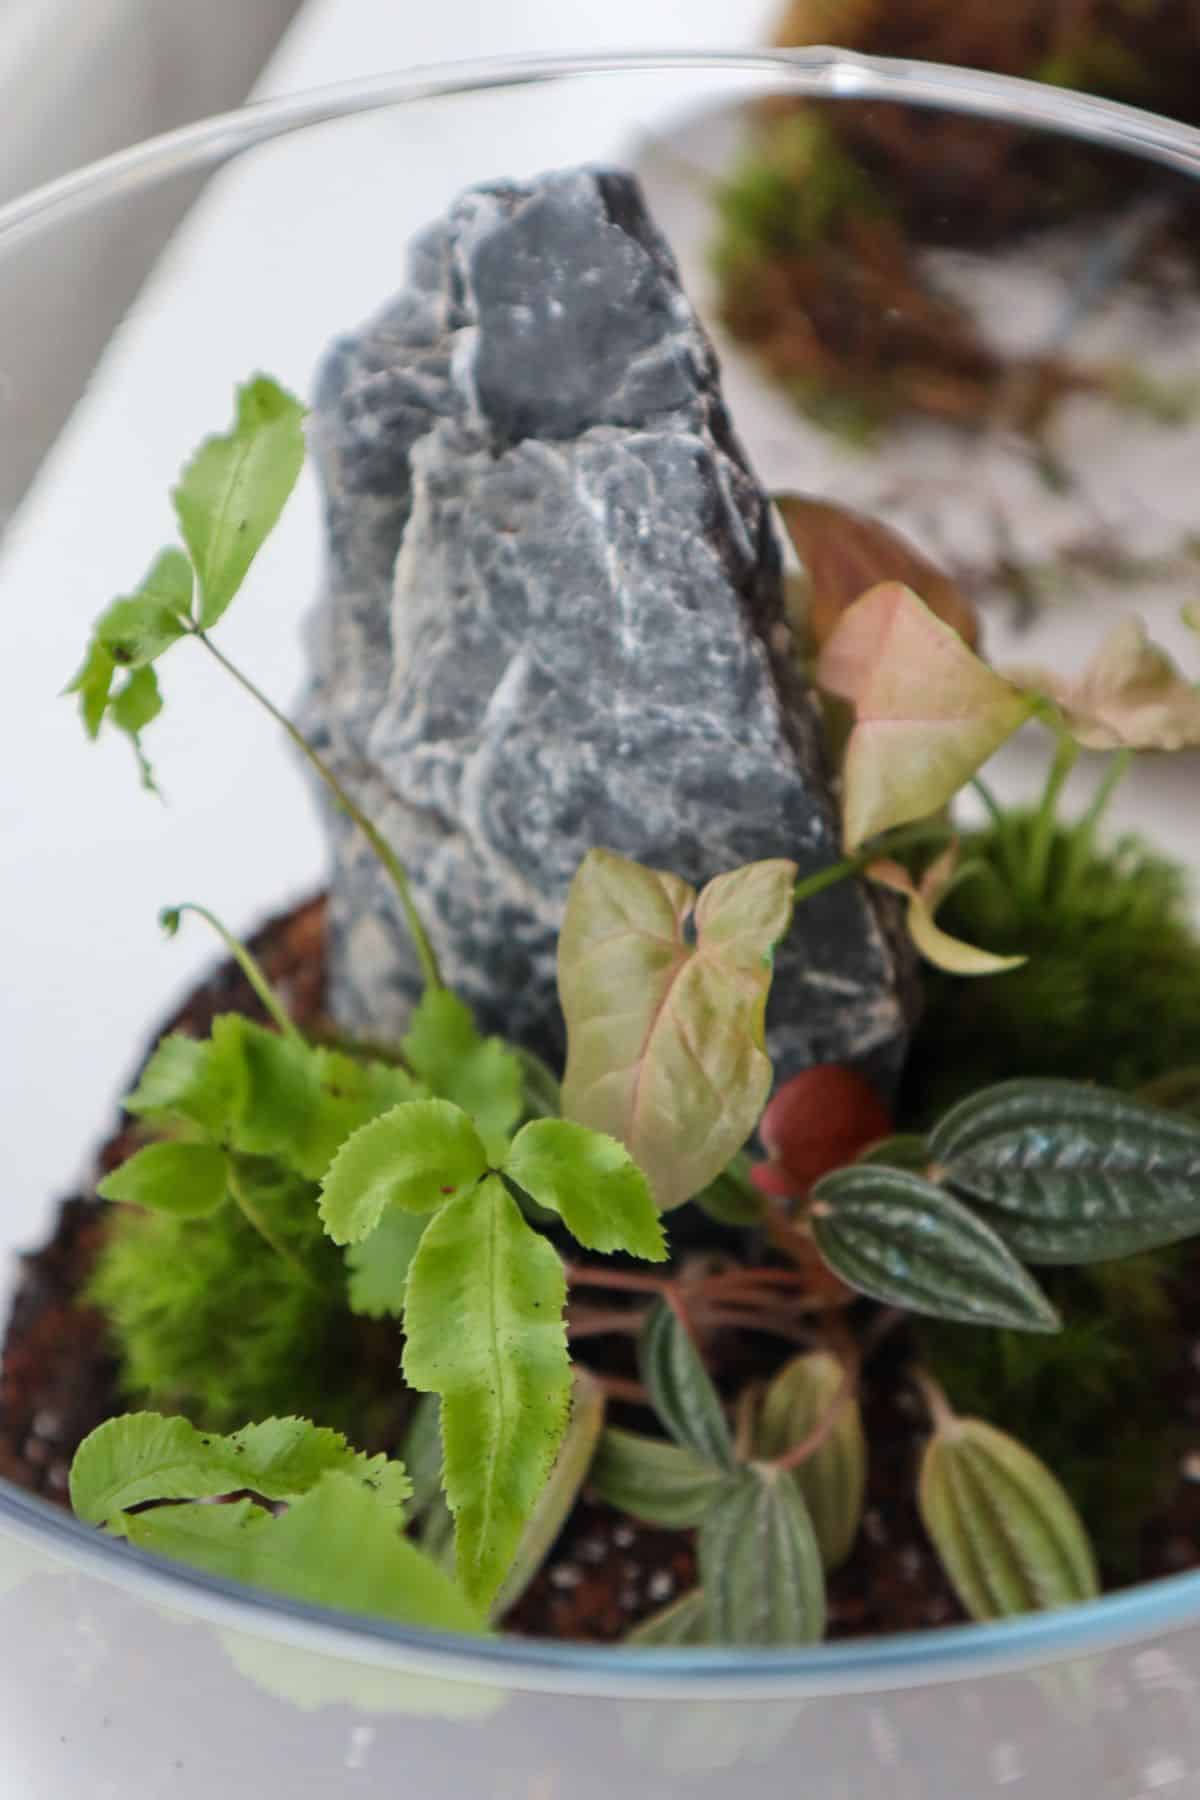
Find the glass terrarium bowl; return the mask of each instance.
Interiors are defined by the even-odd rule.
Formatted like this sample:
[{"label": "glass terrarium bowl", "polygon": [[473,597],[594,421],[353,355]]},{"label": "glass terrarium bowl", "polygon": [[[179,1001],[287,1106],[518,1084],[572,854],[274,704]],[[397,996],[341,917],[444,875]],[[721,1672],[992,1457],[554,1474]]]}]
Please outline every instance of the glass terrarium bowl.
[{"label": "glass terrarium bowl", "polygon": [[[707,247],[717,231],[713,197],[763,106],[811,101],[823,121],[849,107],[877,145],[899,126],[947,180],[927,182],[906,226],[939,287],[970,317],[989,375],[965,408],[928,375],[870,422],[805,376],[788,391],[717,322],[734,422],[766,480],[881,512],[947,560],[985,602],[992,644],[1078,659],[1107,613],[1142,608],[1166,639],[1194,574],[1200,444],[1187,388],[1200,374],[1200,290],[1191,277],[1200,134],[1132,110],[1013,80],[818,51],[462,65],[250,108],[114,157],[0,212],[0,479],[12,519],[2,546],[5,943],[3,990],[5,1189],[0,1235],[10,1258],[46,1233],[54,1200],[72,1189],[155,1025],[211,958],[198,933],[163,946],[153,926],[158,905],[195,896],[241,929],[320,884],[323,842],[308,791],[284,745],[200,666],[168,674],[173,699],[154,746],[166,807],[140,793],[121,744],[86,748],[61,690],[101,603],[127,589],[171,531],[167,492],[189,448],[225,416],[234,383],[263,367],[303,393],[330,338],[374,313],[403,282],[406,241],[468,184],[583,162],[612,161],[637,169],[702,310],[717,310]],[[1200,1786],[1200,1574],[1184,1574],[1052,1615],[790,1652],[628,1651],[513,1639],[459,1642],[287,1604],[136,1556],[0,1480],[0,1799],[351,1793],[398,1782],[432,1796],[671,1795],[895,1792],[935,1800],[1013,1788],[1033,1800],[1083,1792],[1115,1800]],[[303,683],[303,620],[320,581],[320,508],[308,478],[227,626],[229,647],[285,703]],[[128,253],[168,204],[213,179],[109,343],[94,377],[22,499],[49,407]],[[1131,784],[1120,804],[1169,852],[1195,855],[1185,794],[1196,765],[1184,758]],[[972,216],[970,159],[991,132],[1004,134],[1003,178],[1020,169],[1026,215],[993,232]],[[1010,360],[1069,361],[1084,377],[1029,424],[1013,410]],[[1079,160],[1085,143],[1107,154],[1104,205]],[[1019,792],[1026,768],[1018,745],[998,780]]]}]

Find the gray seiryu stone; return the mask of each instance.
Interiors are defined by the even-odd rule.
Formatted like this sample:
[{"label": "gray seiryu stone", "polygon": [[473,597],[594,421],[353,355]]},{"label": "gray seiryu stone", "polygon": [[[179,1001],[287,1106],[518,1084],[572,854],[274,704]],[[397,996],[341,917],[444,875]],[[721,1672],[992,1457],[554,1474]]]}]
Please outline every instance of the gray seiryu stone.
[{"label": "gray seiryu stone", "polygon": [[[411,252],[407,289],[373,324],[335,345],[321,373],[312,436],[327,500],[330,569],[313,626],[314,678],[306,724],[406,864],[448,981],[473,1004],[482,1023],[554,1058],[564,1042],[555,986],[555,944],[568,882],[587,849],[601,845],[698,883],[749,860],[785,856],[812,873],[840,854],[814,704],[787,663],[779,554],[768,508],[724,413],[715,358],[632,177],[597,169],[469,190]],[[768,1037],[781,1076],[815,1061],[851,1061],[892,1077],[904,1045],[908,959],[884,924],[890,915],[862,885],[843,883],[803,907],[777,961]],[[337,821],[332,889],[332,1009],[346,1027],[373,1034],[398,1032],[419,988],[417,966],[389,885],[360,837]]]}]

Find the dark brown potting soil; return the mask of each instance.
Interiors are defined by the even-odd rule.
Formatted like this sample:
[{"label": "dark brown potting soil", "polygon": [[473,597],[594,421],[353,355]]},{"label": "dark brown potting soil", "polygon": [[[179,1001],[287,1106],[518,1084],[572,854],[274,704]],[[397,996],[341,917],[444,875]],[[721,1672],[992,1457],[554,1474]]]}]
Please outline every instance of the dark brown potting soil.
[{"label": "dark brown potting soil", "polygon": [[[101,1315],[79,1298],[103,1238],[107,1206],[90,1195],[76,1195],[61,1203],[48,1242],[23,1258],[0,1361],[0,1477],[66,1506],[68,1469],[76,1447],[93,1427],[122,1410],[115,1359]],[[867,1508],[853,1554],[829,1583],[830,1637],[841,1638],[944,1626],[964,1617],[923,1532],[915,1504],[915,1473],[928,1426],[906,1378],[902,1342],[869,1363],[861,1393],[870,1454]],[[694,1534],[651,1527],[624,1516],[585,1493],[542,1569],[505,1622],[516,1633],[612,1643],[695,1584]],[[1189,1330],[1173,1383],[1181,1429],[1195,1433],[1197,1453],[1184,1452],[1170,1503],[1143,1531],[1137,1581],[1175,1573],[1200,1564],[1200,1256],[1183,1279]],[[324,903],[318,898],[270,922],[251,944],[300,1024],[319,1027],[324,963]],[[233,1009],[261,1019],[261,1008],[234,962],[222,964],[163,1028],[206,1035],[215,1014]],[[628,1378],[628,1339],[588,1339],[582,1359],[599,1372]],[[97,1175],[121,1162],[134,1148],[124,1120],[99,1153]],[[651,1416],[624,1398],[611,1408],[616,1423],[653,1431]],[[739,1348],[739,1361],[760,1361],[762,1338]]]}]

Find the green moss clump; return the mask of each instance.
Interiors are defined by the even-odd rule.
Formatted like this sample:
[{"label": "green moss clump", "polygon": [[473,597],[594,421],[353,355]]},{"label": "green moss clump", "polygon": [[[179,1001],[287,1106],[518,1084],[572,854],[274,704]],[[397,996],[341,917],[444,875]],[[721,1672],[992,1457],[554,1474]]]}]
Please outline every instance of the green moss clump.
[{"label": "green moss clump", "polygon": [[126,1206],[113,1206],[110,1230],[89,1287],[88,1298],[106,1314],[119,1359],[121,1388],[131,1405],[184,1414],[202,1428],[224,1431],[273,1414],[301,1414],[353,1436],[361,1414],[351,1375],[350,1334],[356,1324],[347,1309],[342,1258],[321,1228],[313,1185],[287,1177],[270,1179],[265,1164],[254,1188],[255,1205],[275,1240],[294,1262],[274,1250],[231,1202],[209,1218],[188,1220]]},{"label": "green moss clump", "polygon": [[[1005,975],[970,982],[927,971],[927,1005],[909,1061],[901,1117],[906,1128],[929,1124],[956,1100],[991,1083],[1015,1076],[1057,1076],[1137,1089],[1166,1073],[1200,1064],[1200,938],[1190,922],[1184,872],[1131,837],[1098,851],[1084,827],[1058,827],[1051,839],[1044,880],[1032,884],[1034,817],[1017,815],[963,839],[963,866],[977,862],[980,871],[952,892],[938,912],[939,923],[955,935],[1003,954],[1025,953],[1028,963]],[[1026,1443],[1062,1479],[1090,1528],[1105,1568],[1118,1579],[1136,1574],[1137,1530],[1170,1490],[1181,1445],[1167,1378],[1182,1350],[1169,1277],[1180,1251],[1167,1251],[1081,1269],[1037,1270],[1039,1281],[1063,1314],[1064,1331],[1048,1336],[921,1323],[920,1350],[958,1410],[983,1417]]]},{"label": "green moss clump", "polygon": [[979,872],[950,893],[938,913],[939,923],[951,934],[998,953],[1026,955],[1025,966],[1005,974],[972,982],[926,970],[926,1005],[906,1071],[902,1110],[907,1128],[929,1123],[957,1099],[990,1083],[1016,1076],[1054,1076],[1095,1081],[1130,1091],[1177,1067],[1200,1063],[1200,938],[1189,920],[1186,876],[1134,837],[1097,851],[1079,836],[1079,828],[1059,827],[1052,838],[1045,882],[1032,894],[1022,884],[1031,864],[1032,815],[1017,815],[963,840],[963,864],[979,864]]},{"label": "green moss clump", "polygon": [[1181,1351],[1169,1284],[1172,1255],[1159,1253],[1076,1270],[1038,1270],[1040,1284],[1060,1308],[1065,1322],[1061,1333],[1042,1335],[922,1322],[916,1331],[921,1354],[961,1415],[981,1417],[1018,1438],[1047,1464],[1067,1488],[1087,1525],[1104,1569],[1119,1580],[1136,1574],[1139,1529],[1171,1492],[1186,1434],[1172,1414],[1168,1376]]},{"label": "green moss clump", "polygon": [[718,186],[715,196],[719,232],[711,255],[718,275],[731,278],[747,276],[781,256],[807,253],[835,233],[846,219],[878,215],[887,209],[878,188],[819,115],[805,110],[781,119],[756,137],[753,149],[742,156],[729,179]]}]

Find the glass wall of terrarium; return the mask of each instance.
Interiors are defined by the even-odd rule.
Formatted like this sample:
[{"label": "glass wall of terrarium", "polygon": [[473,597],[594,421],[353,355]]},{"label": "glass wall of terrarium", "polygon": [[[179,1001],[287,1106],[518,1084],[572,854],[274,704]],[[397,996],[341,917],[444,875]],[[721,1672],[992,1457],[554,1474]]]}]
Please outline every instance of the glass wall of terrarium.
[{"label": "glass wall of terrarium", "polygon": [[17,1251],[0,1382],[0,1713],[26,1793],[330,1791],[415,1770],[430,1793],[688,1792],[782,1793],[800,1765],[828,1793],[1071,1788],[1124,1797],[1194,1778],[1200,1503],[1195,1471],[1200,991],[1189,795],[1199,740],[1194,133],[1049,87],[819,53],[431,78],[202,127],[0,218],[0,287],[161,179],[220,169],[0,547],[0,577],[18,639],[9,658],[8,1248]]}]

